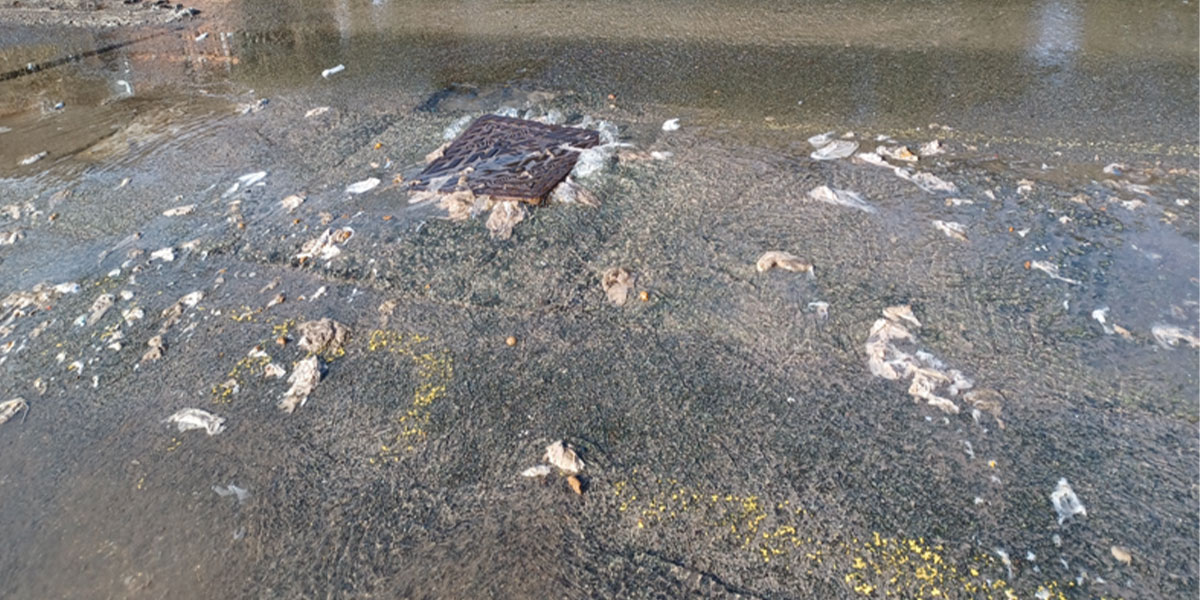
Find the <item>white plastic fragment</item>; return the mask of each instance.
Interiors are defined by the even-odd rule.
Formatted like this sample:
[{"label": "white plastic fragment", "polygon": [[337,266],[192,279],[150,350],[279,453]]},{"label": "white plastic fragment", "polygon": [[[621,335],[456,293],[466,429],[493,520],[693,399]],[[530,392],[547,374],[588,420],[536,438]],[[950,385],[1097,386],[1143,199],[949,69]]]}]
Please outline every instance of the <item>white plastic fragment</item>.
[{"label": "white plastic fragment", "polygon": [[89,315],[87,319],[87,325],[91,326],[97,323],[113,305],[115,301],[115,297],[111,294],[103,294],[98,296],[91,307]]},{"label": "white plastic fragment", "polygon": [[579,473],[584,467],[583,461],[579,458],[571,445],[559,440],[548,445],[545,450],[544,459],[552,465],[556,467],[563,472],[571,475]]},{"label": "white plastic fragment", "polygon": [[286,375],[286,369],[282,366],[273,362],[264,367],[264,377],[269,378],[280,378]]},{"label": "white plastic fragment", "polygon": [[663,123],[661,127],[662,131],[668,132],[675,131],[680,129],[680,121],[678,118],[674,118],[668,120]]},{"label": "white plastic fragment", "polygon": [[930,353],[911,348],[901,349],[899,342],[915,344],[916,340],[910,332],[896,321],[902,319],[916,321],[907,307],[890,307],[884,311],[888,318],[877,320],[872,327],[865,346],[868,357],[868,368],[873,375],[892,380],[911,378],[908,393],[916,399],[923,399],[929,404],[949,414],[958,414],[960,408],[953,401],[936,393],[938,388],[945,385],[949,394],[953,396],[973,386],[973,382],[955,369],[946,374],[944,364]]},{"label": "white plastic fragment", "polygon": [[552,471],[552,467],[548,465],[538,465],[522,471],[521,476],[531,478],[548,476]]},{"label": "white plastic fragment", "polygon": [[1093,310],[1091,314],[1092,318],[1100,323],[1105,333],[1110,335],[1116,332],[1115,330],[1107,324],[1107,315],[1109,311],[1109,307],[1104,307]]},{"label": "white plastic fragment", "polygon": [[879,146],[875,149],[875,154],[893,160],[908,162],[918,162],[919,156],[911,151],[907,146],[900,145],[895,147]]},{"label": "white plastic fragment", "polygon": [[834,140],[821,146],[812,152],[809,157],[815,160],[831,160],[845,158],[854,154],[857,150],[859,146],[858,142],[847,140]]},{"label": "white plastic fragment", "polygon": [[922,156],[932,156],[942,154],[944,153],[944,149],[940,140],[934,139],[924,144],[919,148],[918,153]]},{"label": "white plastic fragment", "polygon": [[19,163],[22,166],[27,166],[32,164],[40,160],[48,155],[48,152],[44,151],[35,154],[27,157],[21,160]]},{"label": "white plastic fragment", "polygon": [[4,232],[0,232],[0,245],[12,245],[24,237],[24,235],[22,231],[18,229]]},{"label": "white plastic fragment", "polygon": [[827,186],[820,186],[808,192],[808,197],[813,200],[829,204],[843,206],[860,210],[869,213],[877,212],[875,208],[864,200],[861,195],[854,191],[837,189],[831,188]]},{"label": "white plastic fragment", "polygon": [[162,214],[169,217],[182,216],[193,213],[196,206],[195,204],[189,204],[172,208],[165,211]]},{"label": "white plastic fragment", "polygon": [[966,229],[964,225],[960,223],[951,221],[933,220],[934,226],[948,237],[962,241],[968,241]]},{"label": "white plastic fragment", "polygon": [[327,78],[333,75],[344,71],[346,67],[342,63],[335,66],[323,70],[321,74],[322,78]]},{"label": "white plastic fragment", "polygon": [[623,306],[627,301],[630,292],[633,288],[634,280],[630,273],[624,269],[619,267],[611,267],[602,272],[601,277],[601,283],[609,302],[617,306]]},{"label": "white plastic fragment", "polygon": [[373,189],[379,185],[380,179],[371,177],[351,184],[346,187],[345,192],[348,194],[355,195],[364,193]]},{"label": "white plastic fragment", "polygon": [[1006,551],[1000,548],[995,548],[994,551],[1001,560],[1002,563],[1006,568],[1009,579],[1013,578],[1013,564],[1010,557]]},{"label": "white plastic fragment", "polygon": [[290,213],[300,206],[304,202],[305,198],[304,196],[296,194],[291,194],[279,202],[281,206]]},{"label": "white plastic fragment", "polygon": [[331,107],[325,106],[320,106],[311,109],[306,112],[304,116],[305,119],[313,118],[321,115],[329,111]]},{"label": "white plastic fragment", "polygon": [[1059,270],[1058,266],[1048,262],[1040,261],[1031,261],[1030,268],[1042,271],[1054,279],[1073,285],[1081,285],[1080,281],[1061,276]]},{"label": "white plastic fragment", "polygon": [[178,411],[165,420],[169,423],[174,423],[180,432],[196,429],[203,429],[210,436],[220,433],[224,430],[224,418],[215,415],[204,410],[193,408],[185,408]]},{"label": "white plastic fragment", "polygon": [[330,260],[342,253],[339,244],[343,244],[353,237],[354,231],[350,228],[342,228],[338,229],[326,229],[319,237],[304,243],[300,252],[296,254],[295,258],[301,261],[314,258],[318,258],[322,260]]},{"label": "white plastic fragment", "polygon": [[835,131],[831,131],[816,135],[815,135],[807,139],[807,142],[815,148],[819,148],[828,144],[833,140],[836,133]]},{"label": "white plastic fragment", "polygon": [[1067,519],[1072,519],[1077,515],[1087,515],[1086,509],[1075,493],[1066,479],[1063,478],[1058,481],[1056,488],[1050,495],[1050,499],[1056,511],[1059,525],[1062,525]]},{"label": "white plastic fragment", "polygon": [[287,413],[293,413],[297,406],[303,406],[306,402],[309,395],[320,381],[322,376],[318,357],[314,355],[299,362],[288,380],[290,387],[281,401],[276,406]]},{"label": "white plastic fragment", "polygon": [[161,260],[165,262],[172,262],[175,258],[174,248],[170,247],[165,247],[150,253],[150,260]]},{"label": "white plastic fragment", "polygon": [[250,187],[262,181],[267,175],[267,171],[259,171],[245,174],[239,177],[237,181],[240,184],[244,187]]},{"label": "white plastic fragment", "polygon": [[787,252],[779,251],[767,251],[756,262],[756,268],[759,273],[764,272],[776,267],[793,272],[807,272],[811,279],[815,276],[814,268],[812,264],[804,261],[798,257]]},{"label": "white plastic fragment", "polygon": [[1154,338],[1159,345],[1164,348],[1173,348],[1181,341],[1187,342],[1191,347],[1195,348],[1200,347],[1200,338],[1177,326],[1162,324],[1157,324],[1151,327],[1151,332]]},{"label": "white plastic fragment", "polygon": [[249,491],[233,484],[230,484],[226,486],[220,486],[214,485],[211,489],[221,497],[236,496],[237,501],[239,504],[245,501],[251,495]]},{"label": "white plastic fragment", "polygon": [[916,185],[927,192],[933,193],[944,192],[953,194],[959,192],[956,184],[944,180],[930,173],[924,172],[914,172],[908,169],[901,167],[895,167],[893,171],[897,176]]},{"label": "white plastic fragment", "polygon": [[893,321],[898,322],[902,320],[907,321],[918,327],[923,326],[915,316],[910,305],[895,305],[884,308],[882,312],[883,316]]},{"label": "white plastic fragment", "polygon": [[23,398],[15,398],[4,402],[0,402],[0,425],[6,422],[22,410],[28,409],[28,404]]},{"label": "white plastic fragment", "polygon": [[873,153],[859,153],[855,155],[855,158],[862,161],[875,166],[892,168],[882,156],[877,153],[871,152]]},{"label": "white plastic fragment", "polygon": [[807,306],[813,309],[819,319],[824,320],[828,319],[829,315],[829,303],[821,301],[816,301],[812,302],[809,302]]},{"label": "white plastic fragment", "polygon": [[504,240],[511,238],[513,228],[525,218],[526,210],[520,201],[510,200],[495,203],[486,222],[486,226],[493,238]]}]

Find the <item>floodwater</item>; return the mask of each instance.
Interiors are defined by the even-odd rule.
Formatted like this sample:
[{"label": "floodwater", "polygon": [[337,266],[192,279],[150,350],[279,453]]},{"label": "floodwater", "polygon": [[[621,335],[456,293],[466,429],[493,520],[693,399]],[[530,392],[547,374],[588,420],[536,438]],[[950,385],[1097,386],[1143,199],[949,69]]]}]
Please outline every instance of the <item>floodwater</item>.
[{"label": "floodwater", "polygon": [[[229,2],[199,3],[200,15],[164,23],[123,7],[76,13],[0,8],[0,300],[0,401],[22,397],[30,407],[0,425],[0,595],[6,598],[373,597],[743,597],[1194,598],[1200,586],[1200,445],[1197,438],[1200,311],[1198,10],[1193,2],[755,2]],[[463,121],[494,112],[617,131],[617,142],[579,180],[601,203],[534,206],[507,241],[491,238],[481,217],[456,223],[434,204],[409,204],[400,187]],[[325,377],[293,415],[275,408],[290,382],[263,375],[270,361],[292,373],[302,358],[295,326],[329,316],[352,330],[344,351],[321,354]],[[581,496],[560,475],[520,477],[557,438],[577,446],[585,463]],[[907,146],[920,160],[856,156],[815,161],[813,136],[829,132],[865,153]],[[164,419],[187,406],[223,416],[222,432],[178,431]],[[612,266],[632,273],[635,293],[624,307],[607,302],[600,274]],[[813,274],[757,270],[756,259],[777,249],[814,264]],[[878,345],[885,308],[910,305],[914,321],[893,320],[912,336]],[[333,256],[300,261],[303,246],[329,228],[347,237]],[[1061,519],[1050,497],[1064,477],[1087,511]],[[80,284],[15,309],[10,303],[40,282]],[[920,371],[891,379],[870,359],[877,353]],[[813,199],[819,186],[858,193],[848,206]],[[171,324],[170,307],[193,290],[205,293]],[[141,359],[158,333],[167,340],[162,359]],[[958,413],[920,396],[922,380]],[[346,188],[371,177],[380,185],[359,195]]]}]

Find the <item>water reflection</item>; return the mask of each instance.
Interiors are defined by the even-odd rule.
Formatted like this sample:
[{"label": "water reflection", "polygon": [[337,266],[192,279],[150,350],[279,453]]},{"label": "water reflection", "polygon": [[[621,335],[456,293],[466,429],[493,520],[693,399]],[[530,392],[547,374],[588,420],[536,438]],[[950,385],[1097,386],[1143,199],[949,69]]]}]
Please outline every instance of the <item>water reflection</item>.
[{"label": "water reflection", "polygon": [[1033,17],[1036,30],[1034,41],[1027,52],[1030,58],[1042,67],[1067,67],[1080,49],[1079,44],[1083,25],[1076,0],[1043,0],[1038,6]]}]

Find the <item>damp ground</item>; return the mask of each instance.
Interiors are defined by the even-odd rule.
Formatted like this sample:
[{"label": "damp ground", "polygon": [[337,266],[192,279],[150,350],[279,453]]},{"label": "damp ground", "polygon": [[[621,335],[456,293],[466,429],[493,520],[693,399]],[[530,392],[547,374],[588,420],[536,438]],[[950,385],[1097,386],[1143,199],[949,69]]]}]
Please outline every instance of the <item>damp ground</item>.
[{"label": "damp ground", "polygon": [[[30,407],[0,425],[0,589],[5,597],[741,597],[1192,598],[1199,587],[1197,418],[1198,232],[1196,5],[1176,2],[866,3],[779,8],[763,3],[315,3],[197,2],[198,15],[131,5],[0,9],[0,243],[0,299],[45,282],[80,286],[0,316],[0,401],[23,397]],[[478,219],[453,223],[433,204],[409,205],[402,186],[463,118],[506,113],[615,125],[622,146],[579,180],[601,203],[538,206],[501,242]],[[950,398],[962,411],[951,415],[909,395],[909,383],[871,375],[867,338],[886,307],[910,305],[917,347],[969,378],[989,403]],[[345,352],[324,356],[326,376],[293,415],[275,408],[289,384],[263,375],[269,361],[292,369],[306,354],[294,343],[297,324],[328,316],[352,330]],[[857,156],[815,161],[810,137],[828,132],[867,153],[939,142],[942,151],[886,168]],[[559,438],[577,446],[585,463],[581,496],[560,476],[521,478]],[[188,406],[224,417],[221,433],[178,432],[164,419]],[[634,277],[630,300],[618,308],[604,295],[601,273],[615,266]],[[778,249],[813,264],[813,275],[754,268],[759,256]],[[327,230],[349,232],[336,257],[300,260],[304,245]],[[167,331],[161,360],[141,359],[181,296],[204,292]],[[1061,522],[1049,497],[1064,477],[1088,511]],[[856,192],[868,210],[814,200],[819,186]],[[942,232],[934,222],[961,224],[966,240]],[[357,195],[346,187],[372,177],[381,184]],[[250,493],[243,499],[216,493],[232,483]],[[107,293],[113,308],[87,319]]]}]

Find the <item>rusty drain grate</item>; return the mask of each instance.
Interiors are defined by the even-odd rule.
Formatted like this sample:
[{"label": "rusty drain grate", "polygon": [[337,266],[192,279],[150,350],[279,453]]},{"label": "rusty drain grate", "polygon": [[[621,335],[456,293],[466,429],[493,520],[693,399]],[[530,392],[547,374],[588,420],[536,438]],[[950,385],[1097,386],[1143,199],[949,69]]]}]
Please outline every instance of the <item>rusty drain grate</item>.
[{"label": "rusty drain grate", "polygon": [[571,172],[579,156],[578,149],[590,148],[599,144],[599,134],[594,131],[576,128],[543,124],[535,121],[492,115],[487,115],[477,119],[410,183],[411,189],[452,193],[463,176],[465,185],[476,195],[488,195],[498,199],[517,199],[536,204]]}]

